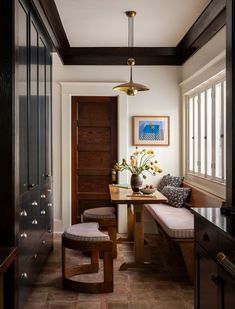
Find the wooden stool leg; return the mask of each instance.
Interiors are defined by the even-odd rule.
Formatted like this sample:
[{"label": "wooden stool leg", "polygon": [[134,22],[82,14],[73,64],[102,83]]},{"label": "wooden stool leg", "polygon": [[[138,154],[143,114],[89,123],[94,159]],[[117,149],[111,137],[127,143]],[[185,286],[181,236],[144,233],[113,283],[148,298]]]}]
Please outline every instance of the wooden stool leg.
[{"label": "wooden stool leg", "polygon": [[99,252],[97,251],[92,251],[91,254],[91,262],[92,268],[94,272],[98,272],[99,270]]},{"label": "wooden stool leg", "polygon": [[64,280],[65,276],[65,271],[66,259],[65,261],[66,257],[66,253],[65,250],[66,250],[64,246],[63,245],[62,243],[62,276]]},{"label": "wooden stool leg", "polygon": [[110,239],[111,241],[112,239],[113,245],[113,258],[117,258],[117,237],[116,239],[117,231],[117,227],[110,227],[108,228],[108,232]]},{"label": "wooden stool leg", "polygon": [[113,292],[113,255],[112,251],[104,251],[104,283],[107,287],[107,292]]}]

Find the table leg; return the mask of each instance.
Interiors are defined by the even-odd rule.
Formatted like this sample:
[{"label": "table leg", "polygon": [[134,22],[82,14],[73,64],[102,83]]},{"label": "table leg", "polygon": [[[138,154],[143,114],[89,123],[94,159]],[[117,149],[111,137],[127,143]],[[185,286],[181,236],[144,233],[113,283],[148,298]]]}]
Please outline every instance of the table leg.
[{"label": "table leg", "polygon": [[134,244],[135,258],[135,262],[138,263],[143,263],[144,261],[144,217],[143,219],[144,213],[144,205],[140,204],[136,204],[135,206],[134,204]]},{"label": "table leg", "polygon": [[132,263],[124,263],[120,266],[120,270],[126,270],[129,268],[137,268],[148,267],[149,265],[148,263],[144,263],[144,206],[141,204],[135,204],[134,207],[134,252],[135,250],[134,257],[134,262]]},{"label": "table leg", "polygon": [[132,205],[128,204],[127,207],[127,232],[128,230],[127,238],[125,237],[121,237],[117,239],[117,243],[121,243],[127,241],[133,241],[134,239],[134,234],[133,230],[134,226],[134,216],[132,208]]}]

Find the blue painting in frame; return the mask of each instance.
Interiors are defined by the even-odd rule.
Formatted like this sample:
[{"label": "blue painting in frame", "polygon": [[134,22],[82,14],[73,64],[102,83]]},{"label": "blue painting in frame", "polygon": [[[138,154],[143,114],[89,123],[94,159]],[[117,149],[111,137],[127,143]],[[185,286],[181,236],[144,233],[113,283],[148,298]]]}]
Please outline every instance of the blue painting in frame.
[{"label": "blue painting in frame", "polygon": [[168,146],[169,144],[169,116],[134,116],[133,119],[133,144],[136,145],[149,145]]}]

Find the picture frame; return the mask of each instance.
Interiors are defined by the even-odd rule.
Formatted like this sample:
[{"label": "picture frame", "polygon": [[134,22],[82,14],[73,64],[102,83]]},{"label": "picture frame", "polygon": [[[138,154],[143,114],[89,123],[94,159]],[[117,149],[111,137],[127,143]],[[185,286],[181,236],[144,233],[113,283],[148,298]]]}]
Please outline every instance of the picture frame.
[{"label": "picture frame", "polygon": [[170,116],[133,116],[133,144],[141,146],[147,145],[158,146],[170,146]]}]

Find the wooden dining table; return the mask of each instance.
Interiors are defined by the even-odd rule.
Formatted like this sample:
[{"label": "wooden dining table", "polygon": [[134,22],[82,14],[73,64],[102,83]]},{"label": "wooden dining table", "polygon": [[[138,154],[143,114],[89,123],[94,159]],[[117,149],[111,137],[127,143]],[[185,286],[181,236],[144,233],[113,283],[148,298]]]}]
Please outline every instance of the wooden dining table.
[{"label": "wooden dining table", "polygon": [[[144,204],[154,204],[167,202],[167,198],[158,191],[155,191],[153,195],[134,194],[131,189],[122,188],[111,184],[109,186],[110,196],[112,204],[124,204],[128,206],[133,205],[134,213],[134,221],[133,219],[134,231],[133,235],[134,237],[134,261],[129,263],[125,262],[120,266],[120,270],[126,270],[129,268],[144,268],[152,265],[144,260]],[[131,228],[132,227],[128,226],[128,232],[130,232]],[[129,240],[131,237],[131,235],[128,235]],[[129,225],[131,221],[128,219]]]}]

